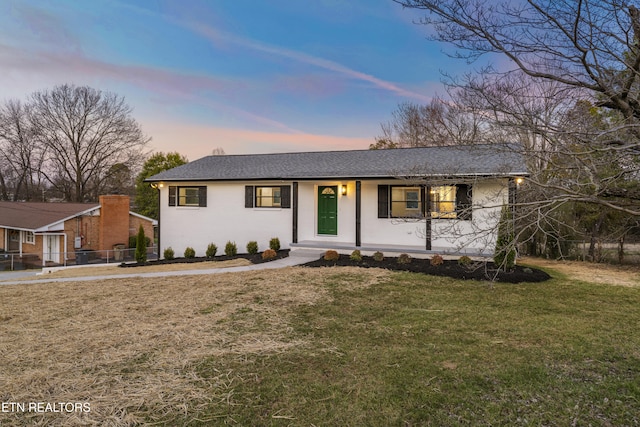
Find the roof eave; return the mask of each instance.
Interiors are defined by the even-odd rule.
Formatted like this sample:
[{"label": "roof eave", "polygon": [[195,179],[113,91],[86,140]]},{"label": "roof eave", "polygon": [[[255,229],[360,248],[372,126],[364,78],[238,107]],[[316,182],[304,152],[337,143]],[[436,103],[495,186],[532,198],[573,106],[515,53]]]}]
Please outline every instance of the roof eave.
[{"label": "roof eave", "polygon": [[155,179],[153,180],[147,179],[143,181],[148,183],[159,182],[208,182],[257,181],[289,181],[298,180],[302,181],[311,180],[355,180],[362,179],[366,180],[379,179],[425,178],[429,178],[434,177],[438,178],[447,177],[455,178],[476,177],[489,177],[493,178],[504,177],[530,176],[529,172],[485,172],[469,173],[447,174],[429,174],[385,175],[363,175],[351,176],[347,175],[343,176],[334,175],[302,177],[303,176],[277,177],[260,177],[228,178],[175,178]]}]

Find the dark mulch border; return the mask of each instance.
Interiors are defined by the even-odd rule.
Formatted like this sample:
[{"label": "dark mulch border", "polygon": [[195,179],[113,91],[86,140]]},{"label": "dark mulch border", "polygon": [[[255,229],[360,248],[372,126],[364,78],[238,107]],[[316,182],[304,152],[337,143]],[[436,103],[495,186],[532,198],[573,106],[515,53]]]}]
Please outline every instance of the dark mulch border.
[{"label": "dark mulch border", "polygon": [[322,258],[302,265],[309,267],[350,266],[369,268],[382,268],[397,271],[406,271],[438,276],[444,276],[464,280],[471,280],[492,281],[508,283],[537,282],[542,282],[552,278],[545,271],[517,265],[512,271],[498,271],[493,262],[480,263],[473,268],[460,266],[456,260],[448,260],[438,266],[432,266],[429,259],[421,259],[413,258],[409,264],[399,264],[396,257],[386,257],[381,261],[376,261],[371,257],[363,256],[361,261],[352,261],[348,255],[341,255],[337,261],[327,261]]},{"label": "dark mulch border", "polygon": [[254,254],[240,254],[233,256],[222,255],[211,258],[204,257],[184,258],[182,257],[171,260],[164,259],[160,260],[153,260],[142,263],[124,263],[120,264],[120,267],[134,267],[156,265],[188,263],[196,263],[212,261],[222,261],[243,258],[248,260],[253,264],[259,264],[279,259],[289,257],[289,249],[285,250],[279,250],[276,257],[265,260],[262,259],[262,253]]}]

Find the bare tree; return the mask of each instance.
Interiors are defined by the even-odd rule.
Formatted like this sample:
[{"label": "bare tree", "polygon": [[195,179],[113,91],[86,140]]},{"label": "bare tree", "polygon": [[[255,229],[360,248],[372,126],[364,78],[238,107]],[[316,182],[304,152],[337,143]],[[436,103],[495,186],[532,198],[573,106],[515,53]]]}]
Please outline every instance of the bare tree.
[{"label": "bare tree", "polygon": [[422,105],[411,103],[401,103],[392,114],[392,118],[389,122],[381,124],[382,136],[378,137],[376,144],[371,144],[370,149],[435,146],[477,143],[481,124],[476,115],[466,109],[464,105],[456,102],[454,98],[448,101],[437,98],[427,105]]},{"label": "bare tree", "polygon": [[[518,141],[527,159],[531,175],[518,192],[519,238],[531,239],[562,255],[566,251],[561,242],[579,235],[592,237],[591,252],[604,230],[620,230],[616,223],[636,223],[640,212],[640,14],[636,8],[616,0],[553,1],[527,0],[520,2],[500,0],[394,0],[403,6],[424,11],[425,15],[421,22],[435,29],[432,38],[456,48],[452,55],[471,62],[483,57],[491,59],[502,58],[500,70],[486,65],[475,75],[450,78],[449,85],[457,95],[454,100],[484,119],[481,139],[486,142]],[[596,216],[587,221],[577,214],[592,211]]]},{"label": "bare tree", "polygon": [[48,151],[46,175],[48,181],[53,187],[62,192],[67,200],[79,202],[94,200],[106,181],[112,176],[114,165],[121,164],[131,168],[133,163],[141,158],[141,150],[149,139],[144,136],[139,125],[131,116],[132,111],[122,98],[112,93],[104,92],[85,86],[61,85],[49,91],[36,92],[31,96],[30,103],[32,107],[32,123],[35,134]]},{"label": "bare tree", "polygon": [[17,101],[11,100],[0,106],[0,158],[5,166],[0,182],[2,189],[2,198],[7,199],[12,192],[11,200],[30,200],[38,196],[42,188],[42,175],[41,171],[45,156],[45,148],[36,140],[30,121],[30,106]]}]

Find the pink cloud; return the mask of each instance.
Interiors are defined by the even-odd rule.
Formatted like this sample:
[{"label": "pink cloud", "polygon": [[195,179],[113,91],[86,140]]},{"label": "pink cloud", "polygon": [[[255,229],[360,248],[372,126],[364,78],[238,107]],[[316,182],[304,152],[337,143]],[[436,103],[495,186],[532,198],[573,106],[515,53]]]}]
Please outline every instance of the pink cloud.
[{"label": "pink cloud", "polygon": [[159,151],[178,151],[192,160],[209,155],[214,148],[222,147],[227,154],[314,151],[360,149],[367,149],[373,141],[373,137],[349,137],[303,133],[268,132],[201,125],[191,123],[159,121],[151,119],[141,121],[145,132],[154,135],[150,148]]},{"label": "pink cloud", "polygon": [[[265,125],[271,128],[293,133],[301,133],[285,124],[233,106],[227,103],[212,100],[204,95],[208,92],[214,93],[222,98],[234,96],[244,85],[240,82],[203,75],[181,73],[173,70],[135,65],[122,65],[91,59],[79,53],[59,53],[45,52],[27,53],[22,50],[0,44],[0,76],[15,78],[24,78],[26,83],[19,88],[16,95],[9,94],[21,98],[34,91],[49,88],[54,85],[64,83],[91,84],[97,80],[104,79],[119,83],[125,82],[135,87],[144,89],[155,95],[163,95],[169,98],[172,105],[181,100],[193,107],[194,104],[219,111],[223,111],[258,124]],[[43,86],[32,87],[34,80]],[[161,101],[166,103],[167,99]]]}]

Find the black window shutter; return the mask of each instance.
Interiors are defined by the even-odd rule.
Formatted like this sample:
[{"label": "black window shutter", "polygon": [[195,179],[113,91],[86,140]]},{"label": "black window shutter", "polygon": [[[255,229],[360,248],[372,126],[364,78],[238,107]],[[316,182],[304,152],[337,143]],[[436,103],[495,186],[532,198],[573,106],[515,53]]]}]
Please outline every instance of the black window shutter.
[{"label": "black window shutter", "polygon": [[457,217],[462,220],[472,220],[472,186],[465,184],[457,185],[456,194],[456,209]]},{"label": "black window shutter", "polygon": [[254,187],[252,186],[245,186],[245,208],[253,208],[254,206]]},{"label": "black window shutter", "polygon": [[199,194],[199,207],[206,207],[207,205],[207,187],[205,186],[200,186],[199,188],[198,186]]},{"label": "black window shutter", "polygon": [[281,195],[281,208],[291,208],[291,187],[289,186],[282,186],[280,187]]},{"label": "black window shutter", "polygon": [[389,218],[389,185],[378,185],[378,218]]},{"label": "black window shutter", "polygon": [[175,186],[169,186],[169,206],[176,206],[177,187]]}]

